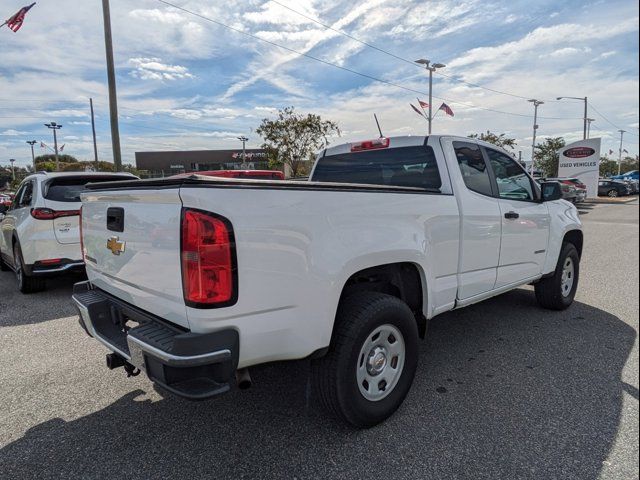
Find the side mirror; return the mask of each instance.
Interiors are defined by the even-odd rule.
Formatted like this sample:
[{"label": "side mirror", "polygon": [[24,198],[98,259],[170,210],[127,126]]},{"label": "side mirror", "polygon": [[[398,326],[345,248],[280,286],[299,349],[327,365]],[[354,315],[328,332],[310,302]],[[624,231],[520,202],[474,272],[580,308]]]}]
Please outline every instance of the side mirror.
[{"label": "side mirror", "polygon": [[559,182],[544,182],[541,184],[542,196],[542,201],[544,202],[558,200],[563,198],[561,187]]}]

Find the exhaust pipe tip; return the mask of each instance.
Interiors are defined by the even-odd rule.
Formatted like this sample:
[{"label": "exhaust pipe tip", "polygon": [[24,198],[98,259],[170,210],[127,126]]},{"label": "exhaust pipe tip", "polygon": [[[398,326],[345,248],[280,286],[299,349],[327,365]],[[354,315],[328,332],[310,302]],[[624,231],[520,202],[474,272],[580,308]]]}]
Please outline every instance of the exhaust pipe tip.
[{"label": "exhaust pipe tip", "polygon": [[236,383],[239,389],[244,390],[249,389],[252,385],[252,380],[248,368],[244,368],[236,371]]}]

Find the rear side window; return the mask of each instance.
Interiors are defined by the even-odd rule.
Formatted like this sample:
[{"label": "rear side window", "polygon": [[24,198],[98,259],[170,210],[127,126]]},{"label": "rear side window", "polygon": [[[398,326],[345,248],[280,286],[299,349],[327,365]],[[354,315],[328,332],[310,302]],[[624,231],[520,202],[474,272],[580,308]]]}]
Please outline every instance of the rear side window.
[{"label": "rear side window", "polygon": [[489,196],[493,196],[489,172],[481,150],[479,146],[475,144],[462,142],[453,142],[453,146],[464,182],[468,189],[481,194]]},{"label": "rear side window", "polygon": [[392,148],[326,156],[319,159],[315,168],[312,181],[379,185],[423,188],[428,190],[439,191],[442,184],[433,148],[426,146]]},{"label": "rear side window", "polygon": [[106,177],[73,177],[67,178],[63,177],[55,178],[45,183],[43,187],[43,195],[45,199],[60,202],[81,202],[80,195],[85,189],[85,185],[89,183],[95,183],[122,180],[130,180],[134,178],[130,176],[110,176]]}]

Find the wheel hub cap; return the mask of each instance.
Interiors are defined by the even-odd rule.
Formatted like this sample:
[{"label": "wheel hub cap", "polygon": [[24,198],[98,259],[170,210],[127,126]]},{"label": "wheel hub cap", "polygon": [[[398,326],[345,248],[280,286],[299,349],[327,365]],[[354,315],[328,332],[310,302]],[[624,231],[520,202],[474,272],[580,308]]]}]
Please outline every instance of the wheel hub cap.
[{"label": "wheel hub cap", "polygon": [[564,297],[568,296],[572,290],[574,282],[575,270],[572,258],[567,258],[564,263],[562,272],[561,281],[561,292]]},{"label": "wheel hub cap", "polygon": [[364,341],[357,359],[356,372],[356,379],[360,393],[369,401],[380,401],[392,392],[401,376],[406,356],[404,339],[401,332],[394,325],[386,324],[374,329]]}]

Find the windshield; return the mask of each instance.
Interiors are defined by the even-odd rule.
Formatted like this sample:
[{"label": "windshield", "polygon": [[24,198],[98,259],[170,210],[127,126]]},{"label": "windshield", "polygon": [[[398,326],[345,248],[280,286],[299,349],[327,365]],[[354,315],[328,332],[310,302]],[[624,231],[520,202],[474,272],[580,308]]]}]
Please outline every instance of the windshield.
[{"label": "windshield", "polygon": [[427,146],[406,147],[383,149],[326,156],[318,159],[311,181],[382,185],[423,188],[429,190],[439,190],[441,186],[441,180],[434,153],[432,148]]},{"label": "windshield", "polygon": [[45,199],[60,202],[81,202],[80,195],[85,189],[85,185],[89,183],[95,183],[122,180],[130,180],[135,177],[129,176],[121,176],[111,175],[113,176],[69,177],[65,177],[55,178],[44,184],[43,189],[43,195]]}]

